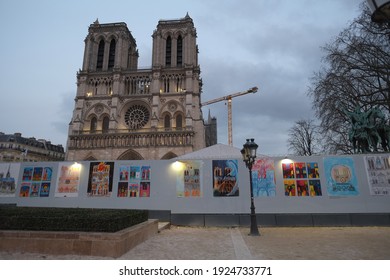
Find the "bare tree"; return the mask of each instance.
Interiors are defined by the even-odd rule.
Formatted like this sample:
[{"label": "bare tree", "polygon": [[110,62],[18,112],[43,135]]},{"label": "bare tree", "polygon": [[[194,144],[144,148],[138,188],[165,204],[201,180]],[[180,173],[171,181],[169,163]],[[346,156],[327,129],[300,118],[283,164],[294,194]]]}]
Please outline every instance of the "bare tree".
[{"label": "bare tree", "polygon": [[289,151],[293,152],[293,154],[300,156],[310,156],[316,154],[320,151],[318,128],[315,124],[313,120],[300,120],[295,122],[294,126],[289,129],[288,136],[289,134],[288,145]]},{"label": "bare tree", "polygon": [[362,14],[338,35],[334,41],[322,48],[326,54],[323,60],[323,67],[312,79],[308,95],[313,98],[313,107],[319,120],[326,150],[331,153],[352,153],[353,149],[348,137],[348,132],[351,126],[347,112],[352,112],[356,107],[360,107],[363,111],[367,111],[374,107],[378,107],[388,118],[390,110],[390,28],[373,23],[367,6],[364,1],[361,5]]}]

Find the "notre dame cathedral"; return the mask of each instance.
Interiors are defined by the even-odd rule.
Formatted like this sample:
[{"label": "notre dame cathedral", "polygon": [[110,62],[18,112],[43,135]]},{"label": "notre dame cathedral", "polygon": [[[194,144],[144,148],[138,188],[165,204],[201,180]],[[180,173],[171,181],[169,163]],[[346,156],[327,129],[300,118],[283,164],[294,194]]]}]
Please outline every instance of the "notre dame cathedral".
[{"label": "notre dame cathedral", "polygon": [[205,123],[201,109],[201,99],[202,85],[196,40],[197,34],[191,17],[187,14],[184,18],[173,20],[160,20],[152,36],[153,40],[152,65],[151,69],[138,69],[138,53],[136,41],[124,22],[102,24],[97,21],[90,25],[86,39],[82,69],[77,74],[77,91],[72,119],[69,125],[66,160],[147,160],[168,159],[204,148],[217,143],[216,128],[216,118],[209,118]]}]

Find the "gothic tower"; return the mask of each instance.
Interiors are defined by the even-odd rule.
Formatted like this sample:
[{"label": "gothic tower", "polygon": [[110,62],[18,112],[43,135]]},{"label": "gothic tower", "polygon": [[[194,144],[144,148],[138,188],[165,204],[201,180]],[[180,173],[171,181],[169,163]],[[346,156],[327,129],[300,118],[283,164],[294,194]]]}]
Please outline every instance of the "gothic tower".
[{"label": "gothic tower", "polygon": [[100,24],[97,19],[90,27],[85,42],[83,65],[77,74],[77,91],[72,119],[69,125],[66,160],[110,160],[167,159],[197,150],[205,147],[205,126],[200,106],[201,94],[201,82],[196,41],[196,29],[188,13],[184,18],[176,20],[160,20],[153,35],[152,69],[138,69],[138,52],[136,42],[125,23],[116,23]]}]

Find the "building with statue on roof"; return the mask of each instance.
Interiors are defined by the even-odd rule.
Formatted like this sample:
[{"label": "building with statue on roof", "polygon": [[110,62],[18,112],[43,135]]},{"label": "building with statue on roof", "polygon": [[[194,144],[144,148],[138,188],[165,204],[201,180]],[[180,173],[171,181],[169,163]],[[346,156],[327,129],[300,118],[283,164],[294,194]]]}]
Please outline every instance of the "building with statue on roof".
[{"label": "building with statue on roof", "polygon": [[153,34],[152,67],[148,69],[138,69],[138,52],[136,41],[124,22],[102,24],[97,20],[89,26],[88,34],[85,40],[85,48],[82,68],[77,72],[77,91],[72,119],[69,125],[66,160],[148,160],[169,159],[204,148],[217,143],[216,126],[216,119],[209,116],[208,120],[204,120],[201,109],[202,82],[198,60],[198,47],[196,41],[197,35],[192,18],[187,14],[184,18],[172,20],[160,20]]},{"label": "building with statue on roof", "polygon": [[12,134],[7,134],[3,132],[0,132],[0,162],[27,162],[50,161],[63,161],[65,158],[65,153],[64,149],[62,145],[57,145],[53,144],[49,141],[44,139],[37,139],[33,137],[23,137],[21,133],[17,132]]}]

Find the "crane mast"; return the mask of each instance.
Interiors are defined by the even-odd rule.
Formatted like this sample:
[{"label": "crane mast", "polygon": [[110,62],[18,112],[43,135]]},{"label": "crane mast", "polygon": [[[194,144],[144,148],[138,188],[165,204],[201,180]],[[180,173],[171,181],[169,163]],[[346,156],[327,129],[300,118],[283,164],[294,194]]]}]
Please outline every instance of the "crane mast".
[{"label": "crane mast", "polygon": [[233,145],[232,128],[232,99],[239,96],[245,95],[249,93],[256,93],[258,89],[257,87],[253,87],[245,91],[232,94],[228,95],[218,98],[214,99],[201,103],[202,106],[210,105],[211,104],[222,101],[227,101],[228,109],[228,144],[232,146]]}]

